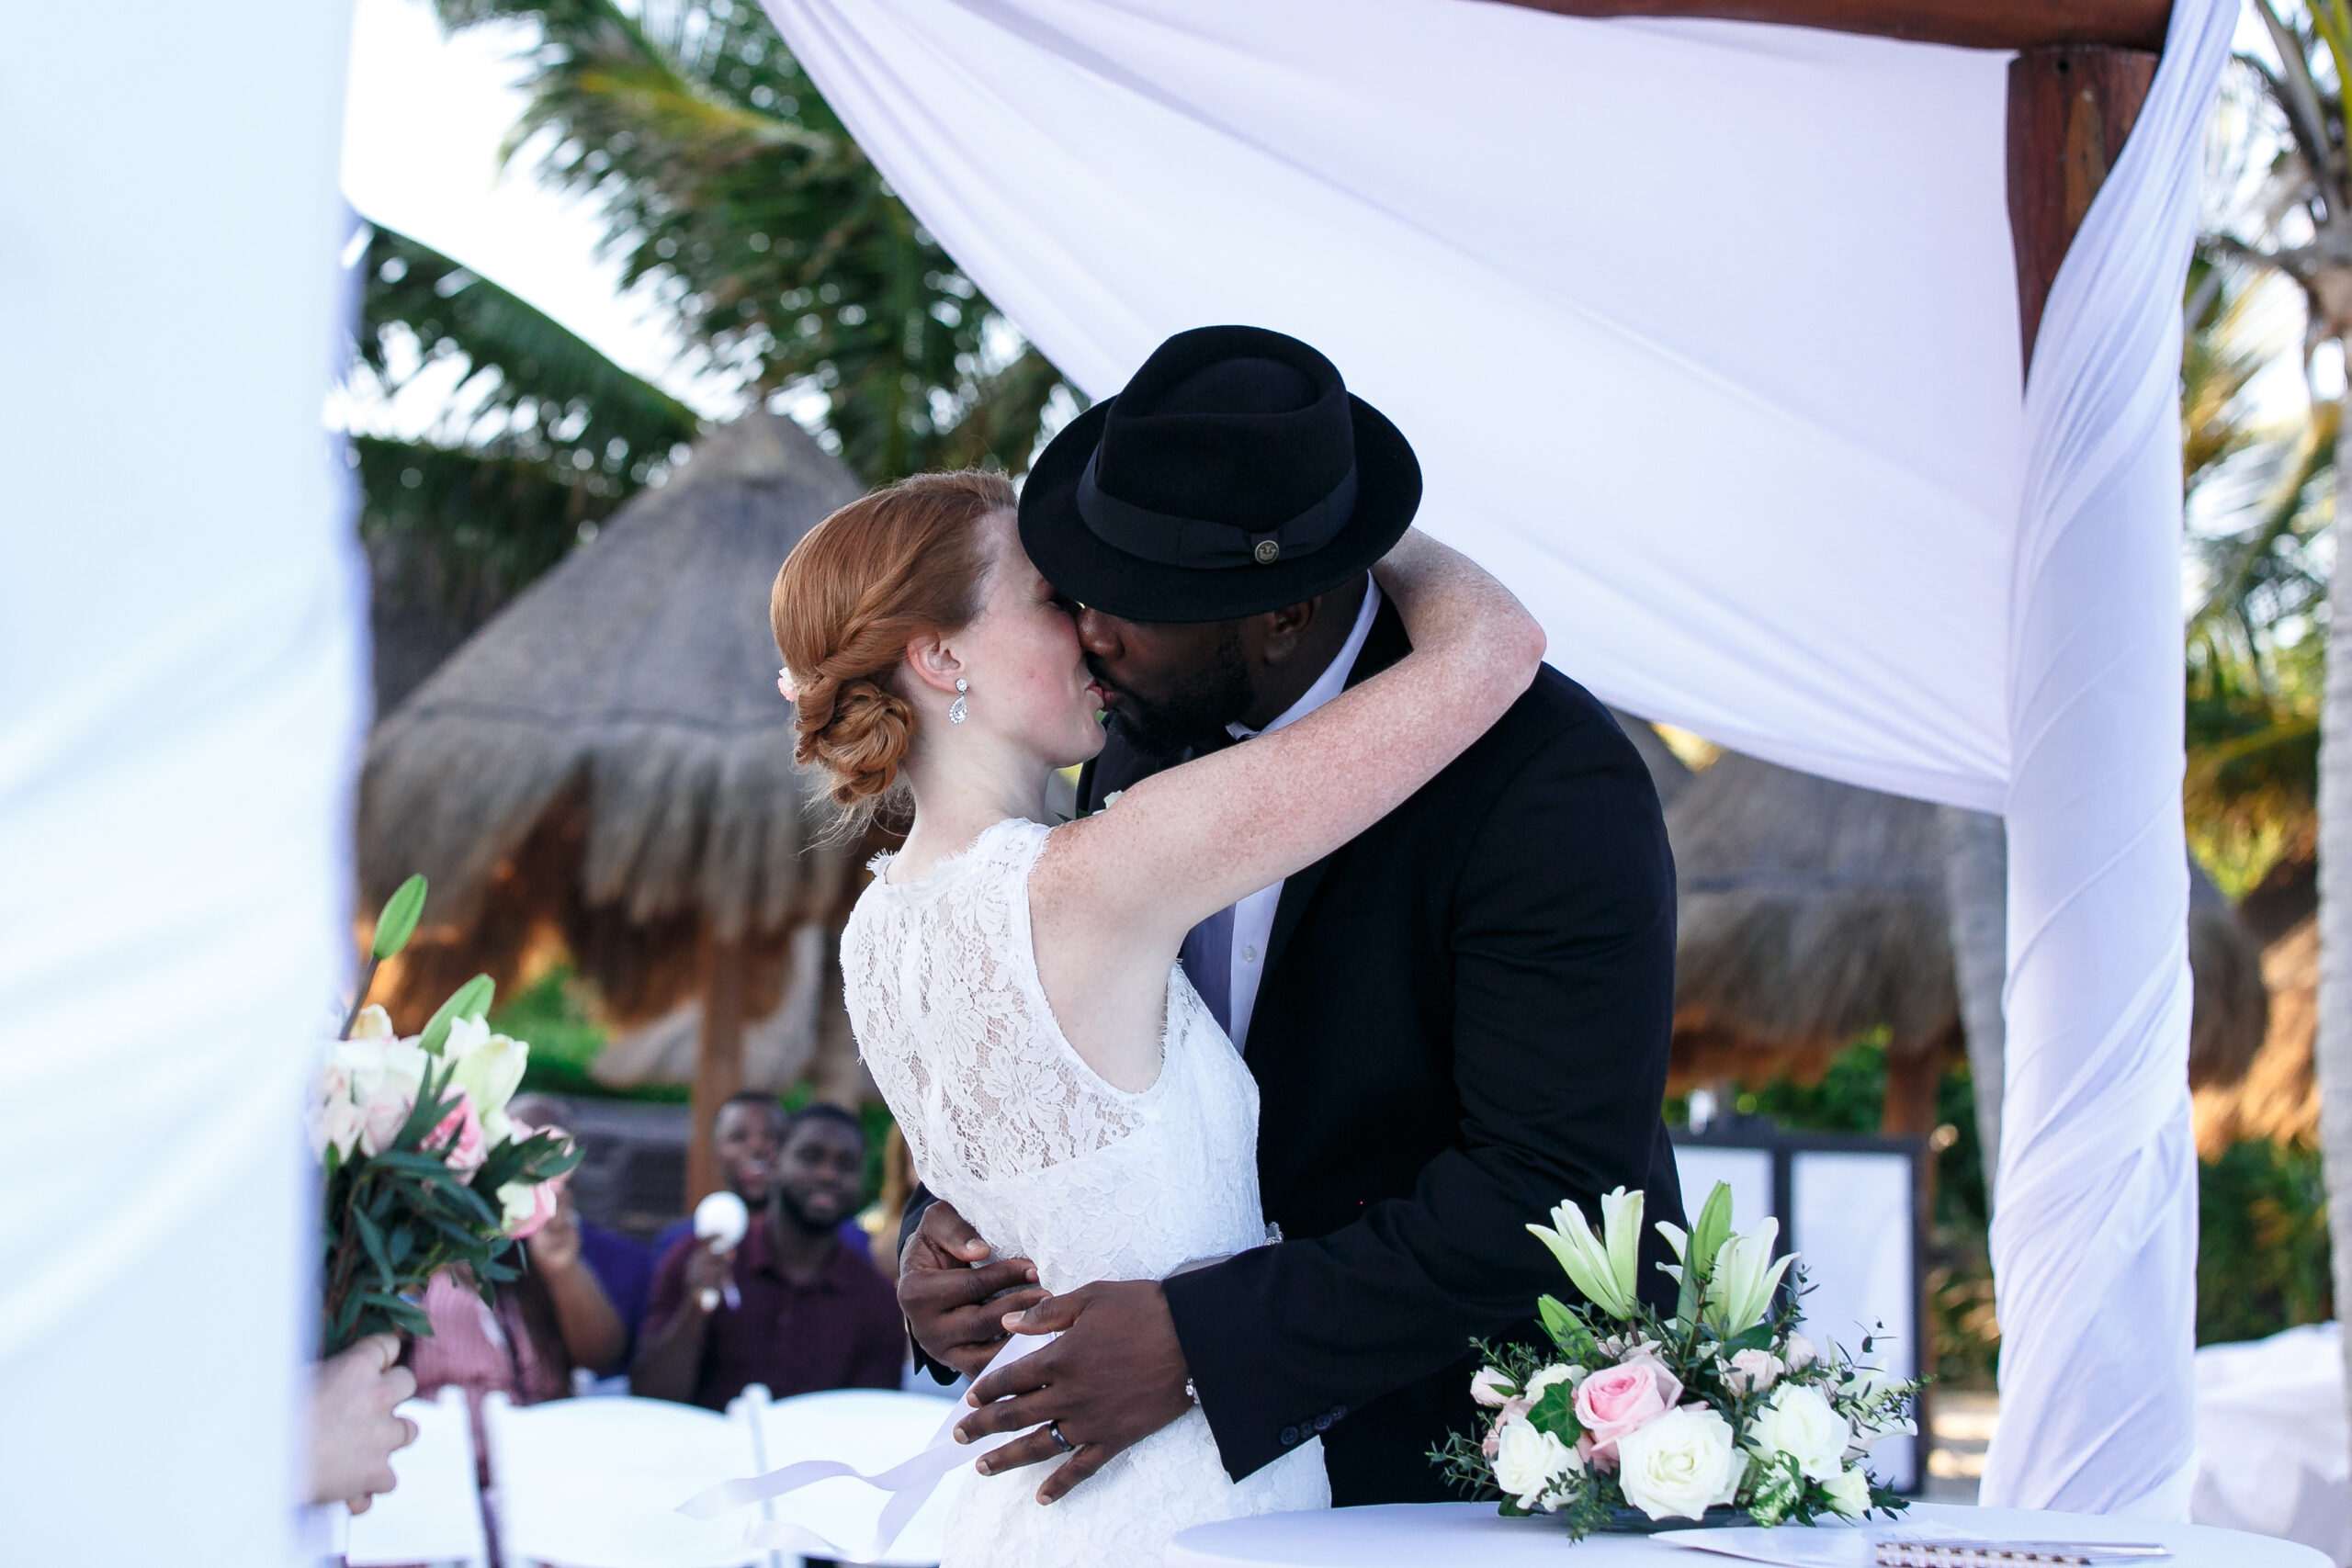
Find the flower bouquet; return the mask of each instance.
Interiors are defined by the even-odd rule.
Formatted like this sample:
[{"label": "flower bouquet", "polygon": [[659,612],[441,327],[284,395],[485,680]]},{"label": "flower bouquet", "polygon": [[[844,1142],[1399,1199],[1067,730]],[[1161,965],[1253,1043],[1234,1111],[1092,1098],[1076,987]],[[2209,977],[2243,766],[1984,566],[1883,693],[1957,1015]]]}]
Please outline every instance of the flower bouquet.
[{"label": "flower bouquet", "polygon": [[398,1038],[383,1008],[361,1005],[379,964],[404,947],[423,910],[425,881],[413,876],[385,905],[371,942],[368,965],[341,1032],[314,1082],[307,1120],[311,1147],[322,1164],[324,1235],[322,1356],[332,1356],[372,1332],[431,1333],[420,1299],[434,1272],[463,1264],[486,1300],[520,1271],[505,1256],[553,1215],[560,1185],[580,1157],[568,1137],[515,1122],[505,1112],[527,1063],[528,1045],[491,1030],[485,1020],[494,993],[490,977],[478,975],[443,1003],[419,1036]]},{"label": "flower bouquet", "polygon": [[1772,1258],[1778,1221],[1732,1234],[1730,1189],[1718,1182],[1690,1232],[1658,1224],[1679,1263],[1659,1265],[1679,1286],[1674,1313],[1663,1318],[1637,1299],[1635,1272],[1645,1196],[1621,1189],[1601,1199],[1602,1230],[1598,1237],[1572,1201],[1555,1209],[1552,1226],[1528,1226],[1555,1256],[1585,1301],[1573,1308],[1546,1294],[1538,1304],[1552,1351],[1518,1345],[1477,1346],[1487,1363],[1472,1379],[1473,1400],[1494,1413],[1481,1439],[1458,1433],[1430,1456],[1459,1485],[1476,1495],[1500,1496],[1504,1515],[1556,1514],[1577,1540],[1595,1530],[1666,1529],[1668,1521],[1774,1525],[1902,1510],[1906,1500],[1877,1484],[1862,1462],[1869,1445],[1890,1433],[1916,1431],[1908,1411],[1920,1384],[1846,1362],[1833,1347],[1818,1349],[1794,1330],[1802,1275],[1780,1291],[1795,1257]]}]

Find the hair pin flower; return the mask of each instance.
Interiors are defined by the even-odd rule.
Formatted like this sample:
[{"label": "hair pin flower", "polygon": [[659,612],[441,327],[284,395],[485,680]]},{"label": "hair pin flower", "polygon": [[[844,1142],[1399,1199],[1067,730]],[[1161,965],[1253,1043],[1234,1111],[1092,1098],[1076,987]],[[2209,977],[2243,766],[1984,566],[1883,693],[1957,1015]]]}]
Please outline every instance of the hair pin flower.
[{"label": "hair pin flower", "polygon": [[779,692],[787,700],[797,704],[798,697],[797,683],[787,665],[780,668],[777,682]]}]

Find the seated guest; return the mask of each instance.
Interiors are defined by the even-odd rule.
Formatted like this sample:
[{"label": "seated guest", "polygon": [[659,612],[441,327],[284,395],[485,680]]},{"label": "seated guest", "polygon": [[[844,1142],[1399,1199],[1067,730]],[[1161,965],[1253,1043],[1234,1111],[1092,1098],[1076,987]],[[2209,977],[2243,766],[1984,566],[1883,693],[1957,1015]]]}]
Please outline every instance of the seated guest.
[{"label": "seated guest", "polygon": [[522,1245],[526,1266],[517,1280],[496,1287],[494,1303],[484,1303],[463,1268],[440,1270],[430,1281],[423,1303],[433,1332],[413,1341],[410,1358],[419,1397],[432,1398],[450,1384],[466,1388],[473,1417],[479,1463],[487,1483],[487,1449],[481,1413],[483,1395],[501,1391],[518,1405],[570,1395],[574,1366],[603,1375],[620,1366],[625,1337],[618,1314],[582,1259],[577,1217],[568,1190],[560,1190],[555,1214]]},{"label": "seated guest", "polygon": [[[756,1214],[765,1203],[770,1172],[787,1117],[775,1097],[754,1089],[739,1092],[721,1103],[713,1120],[711,1140],[721,1179]],[[675,1219],[656,1234],[650,1258],[658,1262],[681,1237],[692,1235],[692,1217]],[[861,1255],[871,1258],[872,1243],[865,1228],[851,1217],[839,1228],[840,1240]]]},{"label": "seated guest", "polygon": [[[583,1214],[576,1216],[582,1258],[621,1320],[625,1341],[616,1366],[625,1367],[633,1353],[636,1337],[640,1327],[658,1252],[630,1236],[594,1224]],[[531,1127],[566,1127],[571,1123],[568,1103],[548,1095],[532,1092],[514,1096],[507,1111],[511,1118]]]},{"label": "seated guest", "polygon": [[643,1336],[630,1378],[634,1393],[721,1409],[752,1382],[763,1383],[776,1398],[845,1387],[898,1389],[905,1353],[904,1329],[893,1290],[869,1261],[841,1243],[838,1227],[859,1205],[865,1162],[865,1138],[857,1120],[837,1107],[819,1102],[788,1119],[776,1157],[764,1208],[733,1252],[724,1255],[689,1235],[675,1241],[658,1263]]}]

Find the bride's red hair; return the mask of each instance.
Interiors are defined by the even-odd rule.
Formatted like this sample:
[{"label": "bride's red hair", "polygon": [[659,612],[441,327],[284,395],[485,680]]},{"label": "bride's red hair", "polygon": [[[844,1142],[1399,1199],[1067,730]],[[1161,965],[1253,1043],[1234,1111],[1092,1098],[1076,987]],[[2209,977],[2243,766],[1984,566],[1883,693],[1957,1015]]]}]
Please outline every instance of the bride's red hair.
[{"label": "bride's red hair", "polygon": [[908,642],[922,633],[956,631],[978,613],[981,578],[987,566],[980,521],[1016,505],[1014,488],[1002,474],[967,470],[914,476],[854,501],[827,517],[802,538],[780,569],[772,591],[771,617],[775,639],[797,689],[796,761],[824,769],[832,777],[831,798],[845,809],[871,811],[895,783],[914,733],[916,711],[896,687]]}]

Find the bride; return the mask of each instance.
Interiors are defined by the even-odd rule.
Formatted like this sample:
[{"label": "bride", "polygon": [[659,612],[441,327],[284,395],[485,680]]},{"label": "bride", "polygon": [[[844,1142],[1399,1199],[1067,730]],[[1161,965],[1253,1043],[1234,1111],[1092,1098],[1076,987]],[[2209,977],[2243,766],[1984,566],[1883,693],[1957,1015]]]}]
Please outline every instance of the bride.
[{"label": "bride", "polygon": [[[1487,729],[1535,678],[1543,635],[1507,590],[1456,552],[1408,532],[1374,571],[1410,632],[1413,652],[1291,726],[1155,774],[1091,818],[1046,827],[1049,777],[1101,750],[1102,694],[1090,678],[1070,611],[1022,550],[1012,487],[1000,476],[971,472],[915,477],[845,506],[804,536],[775,580],[771,619],[797,707],[797,759],[830,773],[834,801],[863,817],[902,791],[913,812],[903,849],[879,857],[842,940],[849,1010],[862,1054],[906,1137],[920,1178],[1007,1255],[1031,1258],[1049,1292],[1100,1280],[1156,1280],[1266,1241],[1256,1176],[1256,1084],[1176,962],[1186,931],[1206,917],[1322,858],[1397,807]],[[946,1565],[1157,1564],[1178,1530],[1227,1517],[1329,1506],[1320,1449],[1313,1440],[1235,1483],[1196,1404],[1047,1507],[1018,1470],[981,1475],[965,1490],[947,1531]],[[1084,1459],[1085,1433],[1054,1430],[1053,1440]]]}]

